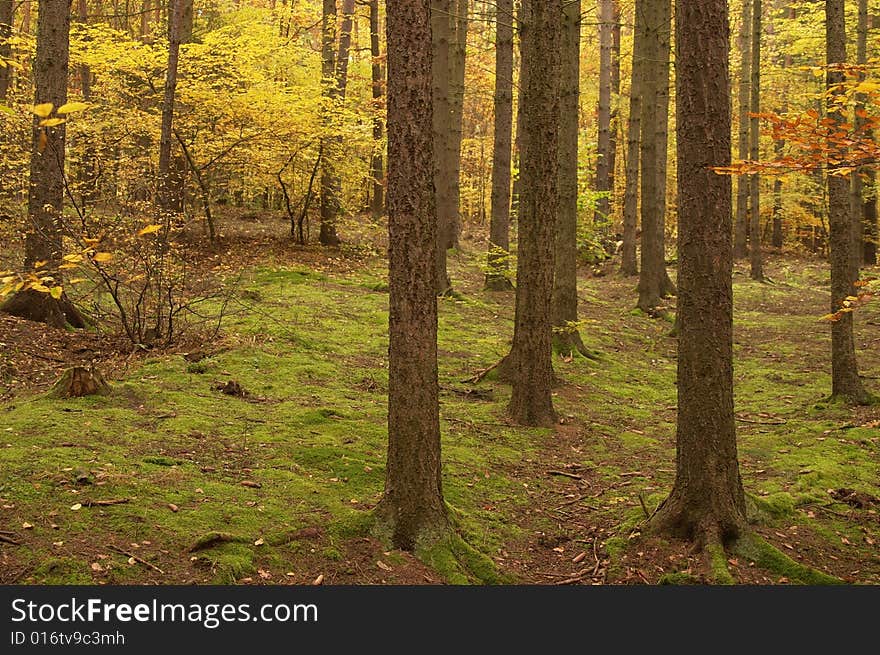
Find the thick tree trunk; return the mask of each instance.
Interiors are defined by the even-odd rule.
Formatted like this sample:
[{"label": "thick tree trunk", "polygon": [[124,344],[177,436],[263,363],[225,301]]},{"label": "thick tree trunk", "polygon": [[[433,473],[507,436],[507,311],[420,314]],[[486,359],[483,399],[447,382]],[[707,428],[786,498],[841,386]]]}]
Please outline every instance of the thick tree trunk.
[{"label": "thick tree trunk", "polygon": [[584,355],[589,355],[578,330],[577,261],[578,183],[579,105],[581,4],[580,0],[568,0],[565,4],[561,39],[559,45],[561,60],[559,83],[560,109],[558,156],[558,206],[556,216],[555,255],[555,270],[552,301],[553,346],[555,351],[569,355],[577,351]]},{"label": "thick tree trunk", "polygon": [[[762,35],[762,0],[754,0],[752,16],[752,24],[750,110],[750,159],[757,162],[760,157],[760,135],[758,114],[760,110],[761,39]],[[751,175],[749,180],[750,206],[749,252],[750,258],[750,279],[764,281],[763,267],[761,218],[760,205],[760,176],[756,173]]]},{"label": "thick tree trunk", "polygon": [[[738,159],[743,160],[749,159],[749,140],[750,120],[748,115],[750,99],[751,69],[751,54],[752,0],[743,0],[741,22],[738,42],[741,55],[738,96],[738,120],[739,124],[738,141]],[[737,180],[734,258],[743,260],[748,254],[748,237],[749,227],[748,222],[749,178],[745,175],[738,175]]]},{"label": "thick tree trunk", "polygon": [[[64,124],[51,127],[40,127],[41,117],[34,116],[32,127],[32,145],[30,163],[30,184],[28,200],[28,214],[30,222],[25,239],[25,268],[45,276],[53,276],[55,284],[61,285],[62,277],[59,267],[62,256],[65,144],[66,132]],[[55,109],[66,103],[69,60],[70,5],[66,1],[40,0],[38,7],[37,46],[34,64],[35,104],[51,103]],[[79,328],[84,327],[84,320],[64,293],[58,301],[47,293],[28,289],[15,294],[3,304],[2,311],[24,318],[63,327],[66,323]]]},{"label": "thick tree trunk", "polygon": [[551,398],[552,373],[550,303],[553,286],[555,227],[558,198],[557,181],[559,120],[560,116],[558,82],[560,70],[559,43],[562,37],[562,0],[530,3],[528,22],[522,25],[523,56],[529,63],[522,81],[525,143],[522,155],[523,187],[519,225],[515,327],[510,359],[513,372],[513,387],[509,413],[514,421],[523,425],[550,425],[556,420]]},{"label": "thick tree trunk", "polygon": [[730,118],[728,52],[729,44],[726,0],[706,0],[700,3],[678,0],[676,6],[677,151],[678,155],[679,245],[678,312],[679,319],[678,380],[678,400],[676,477],[672,492],[651,520],[655,529],[702,543],[734,541],[745,528],[745,500],[738,466],[733,401],[731,177],[713,174],[711,167],[730,165]]},{"label": "thick tree trunk", "polygon": [[453,4],[452,0],[435,0],[431,3],[432,17],[432,68],[434,113],[432,122],[434,139],[434,182],[436,190],[437,236],[435,263],[435,282],[437,295],[443,295],[452,290],[447,268],[447,251],[451,245],[454,220],[452,214],[452,163],[450,159],[451,147],[451,46],[452,32],[451,25]]},{"label": "thick tree trunk", "polygon": [[53,386],[48,395],[52,398],[62,399],[77,398],[92,395],[106,395],[110,393],[111,389],[99,371],[95,369],[82,366],[76,366],[65,371],[60,378]]},{"label": "thick tree trunk", "polygon": [[623,220],[623,237],[621,273],[626,276],[638,276],[637,249],[637,236],[639,201],[639,176],[640,162],[642,89],[645,64],[644,51],[644,30],[637,25],[634,34],[629,111],[627,130],[627,144],[625,174],[625,186]]},{"label": "thick tree trunk", "polygon": [[372,93],[374,114],[373,127],[374,152],[371,159],[371,170],[372,188],[370,209],[374,219],[380,218],[384,210],[384,175],[383,138],[384,128],[383,121],[380,111],[383,101],[385,80],[383,67],[381,62],[379,12],[379,0],[369,0],[372,67]]},{"label": "thick tree trunk", "polygon": [[[13,0],[0,0],[0,61],[5,61],[11,58],[11,47],[9,40],[12,33],[13,13],[14,11]],[[0,66],[0,103],[5,103],[7,99],[8,91],[11,85],[12,77],[12,66]]]},{"label": "thick tree trunk", "polygon": [[[851,253],[853,245],[848,179],[842,176],[828,174],[827,179],[828,193],[829,237],[831,268],[831,312],[836,313],[843,307],[845,299],[855,293]],[[838,320],[832,322],[832,396],[856,403],[866,402],[868,397],[862,385],[858,372],[853,331],[853,314],[845,311]],[[843,124],[847,119],[833,104],[834,96],[840,93],[838,86],[844,81],[844,73],[831,65],[846,63],[846,41],[844,0],[825,0],[826,20],[827,75],[826,84],[829,90],[828,118],[836,124]]]},{"label": "thick tree trunk", "polygon": [[499,0],[496,15],[496,82],[494,104],[494,131],[490,233],[485,285],[487,289],[497,291],[510,290],[512,286],[508,276],[509,272],[511,177],[513,98],[513,0]]},{"label": "thick tree trunk", "polygon": [[666,270],[664,241],[666,198],[666,154],[669,96],[668,92],[671,7],[670,0],[637,0],[636,29],[643,32],[645,65],[642,86],[641,119],[641,264],[638,307],[648,313],[652,313],[665,297],[675,292]]},{"label": "thick tree trunk", "polygon": [[431,0],[387,0],[388,113],[387,120],[389,149],[388,166],[389,262],[389,401],[388,420],[389,442],[384,495],[376,510],[378,520],[385,524],[396,547],[409,550],[439,537],[448,525],[442,494],[437,361],[437,304],[434,275],[437,230],[434,183],[432,131],[423,129],[432,122]]},{"label": "thick tree trunk", "polygon": [[[611,122],[612,82],[613,26],[613,0],[598,0],[599,60],[599,85],[597,115],[598,134],[597,139],[597,156],[595,186],[595,192],[604,195],[598,198],[593,222],[600,231],[606,231],[610,220],[611,203],[610,199],[613,159],[611,152],[612,143]],[[564,117],[567,110],[563,109],[562,113]],[[567,91],[563,90],[563,98]]]}]

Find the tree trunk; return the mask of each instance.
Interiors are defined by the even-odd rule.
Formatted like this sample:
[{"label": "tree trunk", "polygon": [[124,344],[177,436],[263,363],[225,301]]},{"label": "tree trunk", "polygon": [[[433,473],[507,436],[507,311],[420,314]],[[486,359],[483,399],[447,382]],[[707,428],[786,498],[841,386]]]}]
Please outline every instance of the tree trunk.
[{"label": "tree trunk", "polygon": [[[855,267],[858,272],[861,263],[871,266],[877,264],[877,240],[878,236],[876,170],[872,167],[866,166],[853,173],[853,193],[855,208],[854,222],[861,226],[856,232],[857,238],[855,254],[859,260]],[[867,0],[858,0],[857,48],[857,64],[865,66],[867,61],[868,13]],[[856,130],[864,129],[865,123],[864,113],[868,98],[863,94],[856,94],[855,123]],[[874,139],[873,131],[868,131],[864,138]],[[864,80],[864,73],[860,73],[859,79]]]},{"label": "tree trunk", "polygon": [[176,90],[181,28],[187,0],[171,0],[169,16],[169,38],[167,67],[163,98],[158,173],[157,199],[159,208],[166,214],[177,210],[173,188],[178,187],[175,182],[171,164],[171,152],[173,136],[173,121]]},{"label": "tree trunk", "polygon": [[110,388],[99,371],[95,369],[82,366],[76,366],[66,370],[55,384],[49,393],[49,397],[60,399],[77,398],[92,395],[106,395],[110,393]]},{"label": "tree trunk", "polygon": [[[14,12],[13,0],[0,0],[0,61],[4,62],[11,58],[11,46],[8,40],[12,33],[13,14]],[[12,79],[12,67],[4,65],[0,67],[0,102],[5,104]]]},{"label": "tree trunk", "polygon": [[[25,239],[25,268],[42,276],[52,276],[55,284],[61,285],[62,277],[60,269],[62,255],[65,146],[66,131],[63,123],[53,127],[40,127],[41,118],[35,115],[32,124],[32,145],[30,163],[30,186],[28,200],[28,214],[30,222]],[[68,3],[50,0],[40,0],[38,7],[37,45],[34,63],[35,104],[51,103],[55,109],[66,103],[69,60],[70,7]],[[15,294],[3,304],[2,311],[30,320],[45,322],[58,327],[71,326],[81,328],[85,326],[80,314],[64,293],[57,301],[50,294],[28,289]]]},{"label": "tree trunk", "polygon": [[[828,194],[829,239],[831,266],[831,312],[836,313],[843,308],[845,299],[855,293],[851,253],[853,243],[848,181],[846,177],[828,174],[827,178]],[[832,322],[832,396],[856,403],[865,403],[869,399],[863,388],[858,372],[853,331],[853,314],[845,311],[838,320]],[[841,91],[836,87],[844,81],[844,73],[830,66],[846,62],[846,41],[844,0],[826,0],[826,41],[828,70],[826,80],[829,96],[827,117],[835,124],[843,124],[847,119],[832,102]],[[845,153],[836,153],[842,160]]]},{"label": "tree trunk", "polygon": [[620,69],[621,39],[621,12],[618,0],[612,0],[612,42],[611,65],[611,106],[609,164],[609,195],[610,207],[613,214],[615,205],[615,187],[618,145],[620,138]]},{"label": "tree trunk", "polygon": [[710,168],[730,165],[729,50],[727,0],[706,0],[700,3],[678,0],[676,4],[676,45],[678,189],[679,206],[678,351],[678,400],[676,477],[672,492],[651,520],[655,529],[704,544],[728,542],[737,538],[745,528],[745,499],[738,466],[733,398],[731,177],[715,174]]},{"label": "tree trunk", "polygon": [[623,220],[623,237],[621,273],[626,276],[638,276],[637,249],[637,236],[639,201],[639,181],[641,133],[641,112],[643,89],[643,76],[646,63],[643,50],[644,46],[644,31],[637,26],[634,32],[631,84],[627,133],[627,145],[625,175],[625,186]]},{"label": "tree trunk", "polygon": [[[751,69],[751,46],[752,0],[743,0],[741,22],[739,36],[739,46],[741,57],[738,98],[738,119],[739,123],[738,142],[738,159],[743,160],[749,159],[749,138],[750,120],[748,115],[750,99]],[[739,174],[737,181],[734,257],[738,259],[744,259],[748,253],[748,227],[749,177]]]},{"label": "tree trunk", "polygon": [[556,419],[551,398],[552,373],[550,303],[553,286],[555,226],[558,198],[557,181],[559,120],[560,114],[558,81],[560,70],[560,56],[558,44],[562,38],[562,0],[530,3],[528,22],[522,24],[523,56],[527,60],[526,77],[522,80],[525,144],[522,160],[523,185],[519,226],[515,325],[510,359],[513,372],[513,387],[509,413],[514,421],[523,425],[552,425]]},{"label": "tree trunk", "polygon": [[384,495],[376,510],[377,518],[387,527],[395,547],[410,550],[436,538],[447,528],[447,518],[442,495],[437,356],[437,306],[434,277],[437,228],[435,202],[432,133],[424,127],[431,124],[433,108],[431,28],[432,0],[387,0],[388,128],[389,302],[389,399],[388,420],[389,442]]},{"label": "tree trunk", "polygon": [[[613,158],[611,152],[612,141],[611,128],[612,77],[613,25],[613,0],[598,0],[599,59],[599,85],[597,115],[597,124],[598,128],[595,191],[602,195],[597,199],[594,220],[595,227],[603,232],[607,231],[610,220],[611,205],[610,198]],[[562,113],[564,117],[567,111],[563,109]],[[563,90],[563,97],[567,91]]]},{"label": "tree trunk", "polygon": [[324,121],[327,128],[323,137],[322,151],[321,198],[321,220],[319,240],[323,246],[337,246],[340,242],[336,228],[341,209],[342,182],[336,164],[343,156],[343,142],[340,130],[341,112],[347,89],[348,65],[354,9],[354,0],[343,0],[342,19],[339,31],[338,52],[336,48],[336,0],[324,0],[323,9],[322,70],[324,77],[324,92],[326,100]]},{"label": "tree trunk", "polygon": [[371,213],[374,219],[380,218],[384,210],[384,178],[383,137],[384,129],[383,120],[380,112],[382,108],[385,82],[380,49],[379,0],[369,0],[372,67],[372,92],[374,116],[373,125],[374,152],[371,159],[371,171],[370,176],[372,180]]},{"label": "tree trunk", "polygon": [[[186,204],[187,174],[188,166],[185,155],[174,148],[174,139],[172,139],[172,158],[169,165],[169,183],[168,210],[178,214],[183,214]],[[193,42],[193,31],[194,11],[193,0],[168,0],[172,5],[179,1],[182,5],[177,37],[178,45],[178,51],[180,45]]]},{"label": "tree trunk", "polygon": [[434,112],[432,121],[434,141],[434,176],[436,192],[437,234],[435,265],[436,294],[443,295],[452,290],[447,268],[447,252],[452,241],[453,220],[451,199],[452,193],[450,152],[451,148],[451,78],[452,0],[433,0],[432,5],[432,67]]},{"label": "tree trunk", "polygon": [[496,15],[496,82],[494,104],[494,133],[490,233],[485,288],[496,291],[510,290],[512,286],[509,277],[511,166],[513,104],[513,0],[499,0]]},{"label": "tree trunk", "polygon": [[449,156],[450,190],[448,211],[450,218],[447,247],[452,248],[458,246],[461,231],[460,196],[461,161],[461,149],[463,137],[463,108],[465,89],[465,73],[470,0],[453,0],[453,11],[451,19],[452,39],[450,45],[450,125]]},{"label": "tree trunk", "polygon": [[651,315],[663,298],[675,292],[666,270],[664,241],[666,197],[666,155],[669,96],[668,92],[671,7],[670,0],[637,0],[636,29],[643,33],[645,64],[642,85],[641,122],[641,215],[642,233],[641,264],[638,307]]},{"label": "tree trunk", "polygon": [[[757,162],[760,158],[760,140],[759,119],[757,115],[760,111],[760,81],[762,22],[762,0],[754,0],[752,16],[751,75],[750,102],[750,159]],[[752,280],[764,281],[762,259],[762,239],[760,201],[760,175],[756,173],[750,176],[750,225],[749,236],[750,276]]]},{"label": "tree trunk", "polygon": [[578,171],[580,52],[581,0],[568,0],[564,10],[562,32],[559,44],[561,63],[559,84],[560,108],[558,155],[558,205],[556,219],[555,254],[555,270],[552,301],[553,347],[556,352],[572,355],[576,351],[588,357],[589,352],[584,345],[577,327],[578,315],[577,274]]}]

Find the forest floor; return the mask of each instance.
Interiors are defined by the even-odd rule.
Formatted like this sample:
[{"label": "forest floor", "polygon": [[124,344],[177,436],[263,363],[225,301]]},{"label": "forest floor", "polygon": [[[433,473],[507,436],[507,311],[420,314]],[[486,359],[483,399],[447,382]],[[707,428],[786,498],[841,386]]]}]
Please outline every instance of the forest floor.
[{"label": "forest floor", "polygon": [[[482,291],[482,250],[472,243],[451,256],[450,269],[459,296],[440,300],[439,352],[444,491],[457,536],[418,557],[388,549],[370,534],[370,512],[382,494],[386,443],[387,297],[382,243],[330,250],[296,247],[271,235],[278,225],[258,223],[231,233],[216,256],[236,291],[219,336],[208,343],[191,339],[172,349],[130,353],[118,338],[89,332],[71,333],[0,316],[0,583],[196,584],[428,584],[433,583],[644,584],[708,581],[702,563],[685,545],[640,534],[640,525],[670,490],[674,475],[676,343],[667,320],[649,318],[635,311],[635,280],[618,277],[615,263],[583,272],[580,290],[581,334],[602,359],[557,357],[553,363],[561,382],[553,398],[562,421],[554,430],[517,428],[504,417],[511,389],[488,376],[477,385],[464,382],[505,355],[512,335],[513,294]],[[850,408],[825,401],[830,389],[830,329],[818,319],[827,312],[829,281],[826,263],[790,256],[770,256],[766,268],[774,284],[753,283],[740,264],[735,273],[735,389],[741,475],[756,517],[754,530],[792,560],[731,555],[728,562],[734,581],[748,584],[797,583],[799,562],[850,583],[880,584],[880,407]],[[66,365],[94,361],[114,387],[111,395],[56,401],[44,393]],[[861,370],[868,388],[880,393],[880,303],[858,310],[856,328]]]}]

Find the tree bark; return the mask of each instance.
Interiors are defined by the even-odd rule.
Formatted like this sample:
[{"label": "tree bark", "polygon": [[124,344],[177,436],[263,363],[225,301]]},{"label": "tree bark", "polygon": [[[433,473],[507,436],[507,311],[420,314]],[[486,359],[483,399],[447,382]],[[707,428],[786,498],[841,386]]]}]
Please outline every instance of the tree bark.
[{"label": "tree bark", "polygon": [[676,477],[672,492],[653,517],[651,524],[655,529],[704,544],[734,541],[745,528],[745,499],[738,466],[733,398],[731,178],[713,173],[711,167],[730,165],[729,50],[727,0],[707,0],[698,3],[687,0],[676,0],[676,42],[678,193],[679,202],[678,399]]},{"label": "tree bark", "polygon": [[645,63],[642,85],[641,120],[641,202],[642,245],[638,308],[652,315],[663,298],[675,292],[666,270],[664,241],[666,200],[666,156],[669,97],[668,88],[671,9],[669,0],[637,0],[636,30],[641,29],[643,34]]},{"label": "tree bark", "polygon": [[490,233],[485,285],[488,290],[503,291],[513,288],[508,276],[509,270],[512,137],[513,103],[513,0],[498,0],[496,17],[496,82],[494,104],[494,133]]},{"label": "tree bark", "polygon": [[[738,142],[738,159],[743,160],[749,159],[749,140],[750,120],[748,115],[750,99],[751,71],[751,46],[752,0],[743,0],[741,22],[738,41],[741,57],[738,97],[738,119],[739,123]],[[749,226],[748,222],[749,178],[744,175],[738,175],[737,180],[734,258],[743,259],[748,255],[748,238]]]},{"label": "tree bark", "polygon": [[384,127],[381,112],[383,101],[385,80],[384,75],[384,69],[381,63],[379,11],[379,0],[369,0],[371,49],[372,65],[371,69],[372,77],[372,93],[374,114],[373,127],[374,152],[371,159],[371,169],[372,189],[370,210],[374,219],[380,218],[384,210],[384,172],[383,141]]},{"label": "tree bark", "polygon": [[[55,285],[62,285],[62,275],[59,267],[62,262],[64,179],[66,129],[63,123],[53,127],[43,127],[39,125],[42,118],[33,116],[28,205],[29,226],[25,239],[25,268],[42,276],[52,276]],[[66,103],[69,60],[70,4],[62,1],[40,0],[38,7],[37,45],[34,63],[35,104],[51,103],[54,110]],[[46,323],[58,327],[71,326],[81,328],[85,326],[83,319],[64,293],[58,301],[46,293],[27,288],[15,294],[3,304],[1,311],[27,319]]]},{"label": "tree bark", "polygon": [[523,57],[529,61],[522,81],[525,142],[522,155],[523,193],[520,206],[515,321],[513,345],[509,356],[513,373],[513,387],[509,413],[514,421],[523,425],[552,425],[556,418],[551,399],[552,374],[550,303],[553,286],[555,226],[558,198],[558,138],[560,114],[558,79],[560,72],[560,57],[558,45],[562,37],[562,0],[530,3],[528,22],[522,23]]},{"label": "tree bark", "polygon": [[179,209],[175,206],[173,189],[176,185],[173,176],[171,162],[171,152],[173,137],[173,127],[174,107],[176,96],[177,75],[179,59],[180,37],[187,0],[171,0],[168,27],[169,34],[168,55],[162,110],[158,172],[157,204],[163,212],[169,213]]},{"label": "tree bark", "polygon": [[[842,309],[846,298],[855,292],[851,253],[853,243],[848,180],[844,176],[828,174],[827,178],[828,196],[829,241],[831,265],[831,312],[836,313]],[[867,403],[868,397],[862,385],[858,372],[853,331],[853,314],[845,311],[838,320],[832,322],[832,395],[854,403]],[[844,73],[833,65],[846,63],[846,40],[844,0],[825,0],[826,22],[826,62],[828,66],[826,80],[829,96],[827,118],[841,126],[847,119],[833,103],[834,97],[841,92],[838,87],[844,80]]]},{"label": "tree bark", "polygon": [[[174,148],[174,139],[172,139],[172,157],[169,167],[169,186],[168,209],[180,215],[184,212],[186,204],[187,174],[188,166],[185,155]],[[168,0],[172,6],[180,1],[182,4],[177,36],[178,50],[180,45],[193,42],[194,11],[193,0],[172,0]],[[169,8],[169,16],[173,14],[173,9]]]},{"label": "tree bark", "polygon": [[638,276],[637,247],[637,236],[639,201],[639,180],[641,132],[641,112],[643,89],[643,79],[645,63],[644,52],[644,30],[637,25],[634,31],[630,96],[627,130],[627,142],[623,220],[623,236],[621,273],[625,276]]},{"label": "tree bark", "polygon": [[[597,115],[598,134],[597,139],[597,155],[595,185],[595,192],[602,195],[597,199],[594,220],[595,226],[601,231],[607,231],[610,220],[611,203],[610,199],[613,159],[611,152],[612,145],[611,120],[612,84],[613,24],[613,0],[598,0],[599,62],[599,85]],[[567,110],[562,110],[564,117]]]},{"label": "tree bark", "polygon": [[[878,236],[876,170],[872,167],[866,166],[853,173],[854,221],[856,225],[856,240],[855,256],[858,260],[855,265],[858,272],[861,264],[872,266],[877,263],[877,240]],[[869,28],[867,0],[858,0],[857,46],[857,64],[864,66],[867,62],[867,40]],[[864,113],[868,98],[863,94],[856,94],[855,123],[856,130],[864,129],[865,123]],[[864,138],[875,139],[873,131],[868,131]],[[864,81],[865,73],[859,73],[859,79]]]},{"label": "tree bark", "polygon": [[442,496],[437,361],[437,304],[434,275],[437,229],[434,184],[432,131],[423,129],[432,122],[433,108],[431,26],[431,0],[387,0],[388,127],[389,303],[389,401],[388,420],[389,442],[384,495],[375,512],[387,529],[395,546],[409,551],[438,537],[447,527],[447,516]]},{"label": "tree bark", "polygon": [[[14,8],[13,0],[0,0],[0,61],[4,61],[11,59],[11,46],[9,42],[12,32],[12,28]],[[12,77],[12,67],[8,66],[0,66],[0,103],[6,102],[9,89],[11,85]]]},{"label": "tree bark", "polygon": [[[762,0],[754,0],[752,16],[751,75],[750,102],[750,159],[757,162],[760,158],[760,135],[758,114],[761,107],[760,102],[761,92],[760,87],[762,20]],[[750,208],[749,253],[750,257],[750,279],[764,281],[763,267],[761,217],[760,206],[760,174],[754,173],[749,178]]]},{"label": "tree bark", "polygon": [[447,252],[452,242],[453,219],[452,214],[452,164],[450,160],[451,144],[451,78],[452,0],[434,0],[431,5],[432,17],[432,67],[434,113],[432,122],[434,141],[434,176],[436,192],[437,236],[435,263],[435,277],[436,293],[441,296],[451,291],[451,283],[447,268]]},{"label": "tree bark", "polygon": [[458,247],[461,230],[460,195],[461,161],[461,149],[463,137],[463,109],[465,90],[466,59],[470,0],[453,0],[453,12],[451,17],[452,39],[450,45],[450,139],[448,144],[449,150],[450,193],[448,210],[450,219],[447,248]]},{"label": "tree bark", "polygon": [[558,205],[556,217],[555,250],[555,270],[552,301],[553,348],[557,352],[569,355],[578,352],[586,356],[591,355],[583,343],[578,329],[577,262],[578,172],[580,58],[581,0],[567,0],[564,9],[562,31],[559,47],[561,54],[561,63],[559,84],[560,108],[558,155]]}]

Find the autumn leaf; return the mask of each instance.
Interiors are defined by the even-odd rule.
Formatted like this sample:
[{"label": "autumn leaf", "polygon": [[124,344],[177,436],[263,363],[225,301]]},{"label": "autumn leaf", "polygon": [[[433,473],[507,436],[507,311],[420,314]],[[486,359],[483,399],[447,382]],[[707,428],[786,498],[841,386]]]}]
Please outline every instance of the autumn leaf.
[{"label": "autumn leaf", "polygon": [[63,290],[61,286],[54,286],[49,291],[50,296],[56,300],[60,300],[61,296],[62,296]]},{"label": "autumn leaf", "polygon": [[113,257],[112,253],[104,252],[97,252],[92,258],[93,261],[99,263],[106,263],[112,261]]},{"label": "autumn leaf", "polygon": [[157,224],[153,224],[145,227],[138,232],[138,236],[142,236],[158,232],[162,229],[162,225]]},{"label": "autumn leaf", "polygon": [[53,127],[65,123],[67,119],[57,118],[51,118],[49,119],[45,119],[39,122],[40,127]]},{"label": "autumn leaf", "polygon": [[57,109],[57,114],[69,114],[81,111],[86,109],[90,106],[88,104],[81,102],[71,102],[63,105]]},{"label": "autumn leaf", "polygon": [[52,112],[54,107],[53,103],[43,103],[32,106],[32,111],[35,115],[41,118],[48,118]]}]

